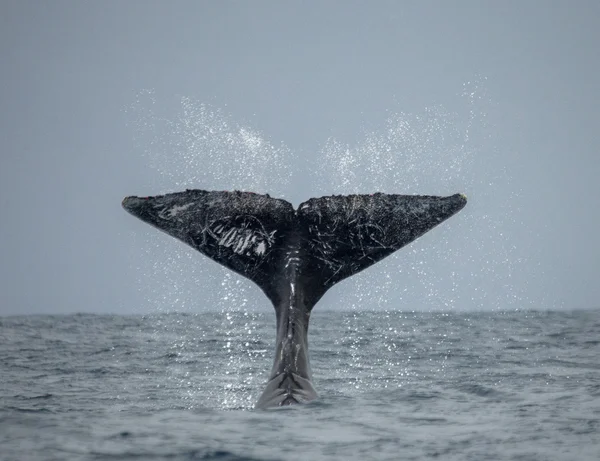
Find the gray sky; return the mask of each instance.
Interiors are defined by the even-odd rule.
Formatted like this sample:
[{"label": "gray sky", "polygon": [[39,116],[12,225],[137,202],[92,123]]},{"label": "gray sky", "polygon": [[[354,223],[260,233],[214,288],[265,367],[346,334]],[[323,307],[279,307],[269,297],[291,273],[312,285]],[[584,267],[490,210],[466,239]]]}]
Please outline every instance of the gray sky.
[{"label": "gray sky", "polygon": [[[448,309],[579,308],[599,307],[600,227],[597,199],[600,190],[599,41],[600,2],[543,1],[296,2],[4,1],[0,3],[1,112],[0,117],[0,314],[84,312],[143,312],[158,309],[197,309],[227,305],[224,292],[266,309],[267,301],[257,289],[126,214],[119,205],[123,196],[153,194],[186,186],[202,188],[254,186],[288,198],[296,205],[313,195],[353,191],[438,194],[466,191],[471,201],[462,213],[387,261],[333,289],[317,308],[357,305],[367,308]],[[279,161],[264,175],[240,179],[242,158],[256,160],[249,170],[256,175],[265,164],[264,145],[272,145]],[[223,137],[196,146],[189,143],[198,132],[209,132],[223,121],[235,147],[227,151]],[[201,128],[190,128],[204,104],[219,117],[204,117]],[[257,154],[245,155],[249,137],[262,143]],[[388,134],[403,122],[411,126],[406,134]],[[391,148],[385,166],[375,153]],[[143,130],[143,121],[152,121],[156,126]],[[364,169],[367,162],[375,163],[375,170]],[[357,162],[344,170],[347,159]]]}]

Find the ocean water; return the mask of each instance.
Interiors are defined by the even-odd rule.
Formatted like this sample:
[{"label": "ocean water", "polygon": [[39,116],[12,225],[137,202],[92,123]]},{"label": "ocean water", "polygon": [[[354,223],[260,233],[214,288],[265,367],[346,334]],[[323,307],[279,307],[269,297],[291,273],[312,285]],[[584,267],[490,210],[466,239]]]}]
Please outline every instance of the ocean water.
[{"label": "ocean water", "polygon": [[269,374],[274,346],[275,314],[237,311],[199,314],[26,316],[0,317],[0,460],[110,460],[114,459],[225,460],[600,460],[600,311],[463,313],[329,312],[317,306],[311,319],[309,335],[314,384],[321,397],[309,405],[262,411],[251,408]]}]

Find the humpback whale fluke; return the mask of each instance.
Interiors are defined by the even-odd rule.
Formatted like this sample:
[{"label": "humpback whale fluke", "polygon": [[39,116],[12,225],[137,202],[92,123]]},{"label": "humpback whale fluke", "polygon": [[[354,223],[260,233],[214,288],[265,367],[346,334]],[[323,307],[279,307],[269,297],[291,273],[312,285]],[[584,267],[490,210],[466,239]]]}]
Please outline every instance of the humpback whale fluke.
[{"label": "humpback whale fluke", "polygon": [[311,382],[307,335],[310,311],[328,289],[342,280],[363,270],[414,240],[459,211],[466,205],[466,195],[456,194],[448,197],[396,195],[387,194],[332,196],[311,199],[303,203],[295,210],[289,202],[264,195],[245,192],[187,190],[183,192],[151,197],[125,197],[123,207],[131,214],[186,243],[215,261],[255,282],[272,302],[276,310],[277,328],[276,354],[269,381],[256,406],[262,408],[305,402],[315,399],[317,394]]}]

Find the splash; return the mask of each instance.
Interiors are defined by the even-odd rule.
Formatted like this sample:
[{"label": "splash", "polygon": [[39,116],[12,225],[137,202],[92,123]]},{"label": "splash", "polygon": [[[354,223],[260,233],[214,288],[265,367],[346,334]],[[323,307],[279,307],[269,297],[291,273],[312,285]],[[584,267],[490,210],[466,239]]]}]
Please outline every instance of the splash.
[{"label": "splash", "polygon": [[[519,196],[499,146],[503,143],[493,121],[495,103],[489,95],[485,77],[465,83],[449,109],[440,105],[424,108],[420,113],[391,112],[381,129],[364,133],[363,141],[354,146],[332,138],[325,143],[311,173],[310,196],[374,192],[443,195],[464,192],[469,196],[469,205],[460,215],[384,261],[333,288],[318,308],[372,309],[392,311],[509,310],[540,306],[526,296],[526,278],[536,276],[532,265],[512,237],[511,231],[519,224]],[[143,91],[127,110],[137,146],[155,174],[147,192],[153,194],[195,188],[214,190],[249,190],[285,198],[297,158],[284,144],[276,145],[258,131],[234,122],[221,110],[189,98],[181,98],[172,105],[160,103],[152,91]],[[140,289],[154,311],[220,310],[223,315],[221,334],[230,359],[224,372],[225,392],[219,397],[223,408],[251,407],[257,377],[239,372],[243,367],[265,358],[251,354],[255,317],[254,306],[268,305],[262,294],[247,281],[198,255],[178,242],[152,234],[145,234],[137,248],[144,254],[137,256]],[[370,365],[358,362],[361,335],[348,335],[352,340],[348,346],[353,358],[348,373]],[[357,331],[358,325],[356,315],[347,317],[347,331]]]},{"label": "splash", "polygon": [[322,166],[316,173],[317,190],[323,194],[344,194],[377,191],[393,193],[444,195],[465,191],[471,202],[461,214],[434,231],[435,237],[427,235],[371,269],[356,276],[335,294],[342,297],[341,305],[364,309],[365,305],[375,309],[434,310],[474,309],[479,310],[508,310],[527,307],[532,301],[527,299],[521,284],[512,283],[516,273],[529,274],[526,262],[512,238],[510,230],[519,224],[519,192],[513,187],[511,175],[498,148],[498,135],[490,119],[495,105],[487,93],[486,79],[482,77],[464,84],[462,91],[456,98],[453,112],[441,106],[425,108],[421,113],[411,114],[401,112],[390,114],[382,130],[365,133],[363,141],[354,147],[330,138],[322,150]]},{"label": "splash", "polygon": [[[285,197],[285,187],[292,175],[292,152],[283,145],[275,146],[258,131],[232,122],[221,110],[187,97],[180,98],[176,109],[158,103],[153,91],[146,90],[139,93],[134,103],[127,108],[136,144],[146,158],[148,165],[158,173],[157,178],[165,192],[191,188],[200,188],[210,190],[247,190]],[[157,110],[168,115],[158,115]]]},{"label": "splash", "polygon": [[[539,307],[539,300],[528,299],[523,279],[538,277],[538,267],[532,265],[512,236],[512,232],[519,224],[519,191],[515,188],[500,145],[505,145],[493,123],[495,103],[488,93],[486,77],[479,77],[470,82],[466,82],[452,104],[453,111],[441,106],[426,107],[421,113],[396,112],[389,115],[382,129],[365,133],[363,141],[353,146],[331,137],[321,151],[321,167],[315,172],[317,189],[322,194],[347,194],[379,191],[391,193],[437,195],[448,195],[463,191],[469,198],[469,204],[461,214],[369,270],[352,277],[351,283],[343,283],[331,290],[335,303],[355,313],[345,318],[347,330],[355,333],[360,327],[356,312],[368,309],[383,310],[397,316],[397,311],[510,310]],[[352,358],[347,370],[348,378],[360,375],[359,371],[371,366],[359,361],[361,338],[359,334],[350,334],[344,340]]]},{"label": "splash", "polygon": [[[153,91],[143,90],[126,110],[136,146],[141,152],[148,166],[157,173],[154,177],[159,184],[148,185],[149,194],[155,195],[190,188],[213,190],[245,190],[285,197],[292,170],[293,154],[283,145],[275,146],[258,131],[233,122],[220,110],[187,97],[180,98],[173,107],[159,102]],[[253,348],[256,314],[248,305],[267,305],[261,294],[250,288],[250,282],[241,280],[219,265],[207,261],[202,264],[197,253],[179,243],[155,234],[148,234],[141,237],[144,241],[135,246],[143,253],[132,256],[137,262],[138,285],[153,312],[175,311],[192,312],[200,309],[221,310],[223,321],[219,333],[230,358],[219,379],[223,384],[224,392],[212,400],[221,402],[221,408],[244,408],[253,406],[255,375],[241,372],[245,366],[252,368],[254,361],[263,358]],[[180,381],[184,387],[188,377],[172,374],[171,378]],[[192,392],[188,400],[192,403],[198,396]]]}]

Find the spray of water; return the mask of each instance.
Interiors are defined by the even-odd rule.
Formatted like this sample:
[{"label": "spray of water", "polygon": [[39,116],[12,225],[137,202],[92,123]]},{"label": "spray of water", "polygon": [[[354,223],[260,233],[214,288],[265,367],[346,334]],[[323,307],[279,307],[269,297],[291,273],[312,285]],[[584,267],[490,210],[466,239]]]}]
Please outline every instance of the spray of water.
[{"label": "spray of water", "polygon": [[[370,365],[358,363],[360,342],[358,309],[404,310],[511,309],[527,307],[531,302],[513,281],[516,273],[527,277],[529,264],[521,257],[509,231],[519,220],[518,194],[505,167],[493,123],[494,102],[487,92],[485,77],[464,84],[452,112],[441,106],[428,107],[419,113],[391,112],[382,129],[365,133],[361,144],[350,146],[332,137],[324,144],[309,188],[318,195],[383,192],[395,193],[445,195],[465,191],[471,200],[467,209],[435,231],[435,239],[426,236],[385,261],[357,275],[335,292],[336,304],[353,310],[355,315],[347,318],[348,338],[353,338],[349,346],[353,358],[351,366],[363,368]],[[193,188],[220,190],[249,190],[285,198],[296,160],[293,153],[283,145],[275,145],[259,132],[234,122],[221,110],[189,98],[180,98],[172,108],[159,104],[152,91],[143,91],[128,109],[137,144],[148,164],[157,174],[149,194]],[[136,261],[146,261],[149,266],[139,267],[140,287],[155,310],[196,310],[200,299],[203,307],[217,307],[223,314],[221,332],[229,360],[224,375],[223,408],[233,408],[249,405],[254,377],[239,372],[245,362],[254,360],[245,340],[255,329],[256,318],[249,305],[260,304],[260,297],[248,282],[209,261],[198,262],[198,254],[173,240],[146,233],[137,247],[146,253]],[[383,338],[392,348],[394,335]],[[390,364],[390,369],[398,370],[398,364]]]},{"label": "spray of water", "polygon": [[[523,277],[534,276],[531,266],[520,254],[519,248],[511,237],[510,229],[517,225],[519,213],[519,191],[514,189],[510,172],[506,170],[499,134],[493,124],[494,102],[487,92],[486,79],[481,77],[464,84],[451,111],[441,106],[428,107],[419,113],[391,113],[382,129],[365,133],[361,144],[350,146],[332,138],[323,146],[321,168],[316,172],[319,191],[325,194],[346,194],[378,191],[409,194],[442,195],[465,192],[470,200],[467,208],[435,231],[370,269],[353,277],[351,282],[335,292],[336,303],[356,313],[346,318],[348,332],[359,332],[358,312],[364,312],[365,306],[380,310],[421,310],[442,311],[467,309],[486,310],[510,310],[531,307],[533,300],[528,299],[521,283],[513,283],[516,273]],[[359,333],[348,335],[354,339],[348,346],[352,356],[350,368],[346,370],[349,376],[362,375],[356,371],[370,366],[358,361],[361,338]]]},{"label": "spray of water", "polygon": [[[134,130],[134,138],[148,165],[155,171],[157,184],[149,185],[149,194],[165,193],[191,188],[214,190],[247,190],[285,197],[285,186],[290,180],[293,155],[284,145],[275,146],[259,132],[232,122],[222,111],[189,98],[181,98],[172,109],[159,103],[153,91],[142,91],[127,109],[130,124]],[[139,286],[154,311],[189,311],[201,308],[221,311],[223,321],[217,331],[229,360],[219,379],[223,384],[225,392],[218,397],[224,409],[251,406],[255,377],[250,373],[241,373],[242,368],[260,357],[255,354],[249,341],[256,328],[256,313],[248,307],[250,284],[215,263],[200,264],[196,252],[161,236],[148,234],[143,236],[136,236],[144,241],[135,246],[145,253],[135,258],[142,266],[138,267]],[[182,383],[186,377],[176,376]]]}]

